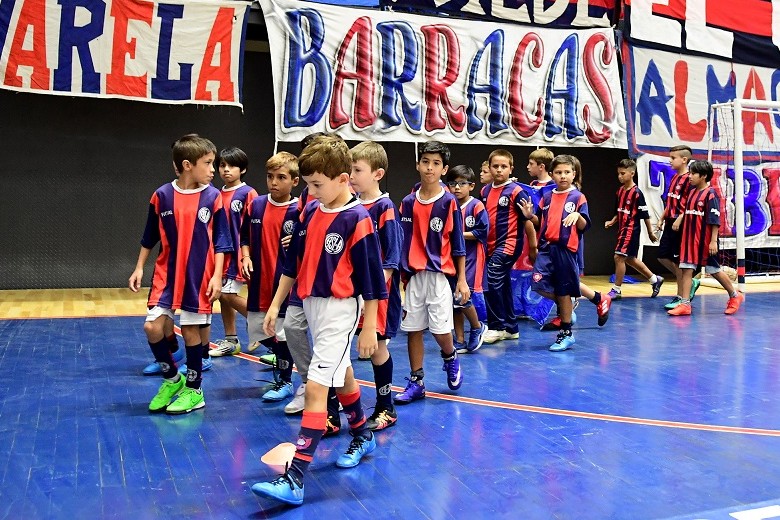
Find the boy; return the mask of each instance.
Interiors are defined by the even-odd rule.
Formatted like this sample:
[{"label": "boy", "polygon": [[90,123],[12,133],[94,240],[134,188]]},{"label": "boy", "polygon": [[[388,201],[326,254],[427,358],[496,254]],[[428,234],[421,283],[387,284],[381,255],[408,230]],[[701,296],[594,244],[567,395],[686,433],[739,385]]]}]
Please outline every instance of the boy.
[{"label": "boy", "polygon": [[525,216],[539,227],[539,253],[534,267],[533,280],[533,289],[543,296],[556,301],[561,322],[561,329],[554,343],[548,347],[550,351],[562,351],[571,347],[575,341],[571,331],[572,319],[572,297],[580,297],[580,291],[578,251],[582,233],[590,226],[587,199],[574,185],[576,158],[566,155],[559,155],[552,161],[552,177],[557,186],[554,190],[543,194],[535,212],[530,202],[524,200],[520,205]]},{"label": "boy", "polygon": [[[466,256],[465,262],[466,280],[473,298],[463,304],[455,303],[454,323],[455,333],[455,347],[458,353],[473,353],[481,347],[487,326],[479,321],[477,311],[471,300],[481,294],[486,283],[485,263],[488,231],[488,215],[482,202],[469,194],[475,188],[475,176],[470,167],[458,164],[449,170],[446,177],[448,187],[457,200],[462,214]],[[470,324],[469,342],[465,342],[464,317],[468,319]]]},{"label": "boy", "polygon": [[[299,183],[297,157],[288,152],[279,152],[266,161],[268,194],[254,199],[247,208],[241,231],[240,245],[242,250],[242,272],[249,281],[247,316],[250,343],[259,342],[274,353],[278,372],[270,389],[263,394],[262,400],[276,402],[293,395],[292,378],[293,361],[280,320],[274,335],[266,335],[263,330],[263,322],[276,290],[281,274],[285,256],[284,241],[291,236],[298,217],[297,205],[298,199],[291,196],[291,191]],[[287,299],[280,304],[279,316],[285,316]]]},{"label": "boy", "polygon": [[[160,250],[155,266],[144,329],[153,354],[162,369],[163,382],[148,408],[151,413],[183,414],[206,406],[201,387],[203,353],[208,350],[212,305],[220,296],[224,258],[224,253],[233,251],[220,192],[209,183],[213,180],[216,149],[212,142],[195,134],[187,134],[173,144],[173,160],[178,178],[156,190],[150,201],[146,226],[136,267],[129,280],[129,288],[135,293],[140,289],[144,265],[155,245],[160,241]],[[181,309],[180,324],[186,350],[187,366],[186,380],[178,371],[165,333],[166,323],[173,320],[175,309]]]},{"label": "boy", "polygon": [[480,173],[480,182],[483,186],[492,182],[492,177],[489,166],[489,161],[486,160],[482,162]]},{"label": "boy", "polygon": [[[401,257],[402,276],[406,281],[404,311],[401,329],[407,333],[408,351],[411,373],[404,391],[394,396],[395,404],[406,404],[425,397],[424,372],[423,368],[424,352],[423,331],[429,329],[440,349],[449,388],[456,391],[462,384],[462,372],[452,336],[453,322],[453,289],[457,301],[462,304],[470,299],[470,290],[465,278],[465,248],[461,213],[455,197],[441,186],[441,177],[447,172],[450,155],[450,149],[440,141],[428,141],[418,148],[417,169],[420,175],[420,188],[403,199],[400,210],[404,244]],[[452,282],[458,277],[454,289]]]},{"label": "boy", "polygon": [[[728,315],[736,313],[744,301],[744,295],[735,289],[730,279],[721,269],[716,257],[718,250],[718,231],[720,223],[720,208],[718,196],[709,184],[713,174],[712,164],[707,161],[695,161],[689,165],[689,177],[691,188],[683,214],[678,217],[673,224],[675,231],[681,234],[680,266],[683,294],[690,294],[694,269],[705,267],[705,272],[717,280],[730,296],[724,313]],[[684,298],[678,305],[667,311],[671,316],[691,315],[692,311],[690,299]]]},{"label": "boy", "polygon": [[554,154],[548,148],[538,148],[530,153],[527,168],[530,177],[532,177],[531,186],[545,186],[553,181],[549,174],[549,170]]},{"label": "boy", "polygon": [[513,168],[513,156],[508,150],[496,149],[489,156],[490,169],[493,180],[492,184],[484,186],[481,193],[483,202],[488,212],[489,222],[487,274],[488,287],[486,298],[488,317],[488,330],[484,337],[484,342],[489,344],[502,340],[512,340],[520,338],[515,314],[511,278],[511,271],[523,248],[524,230],[529,239],[529,256],[535,258],[537,251],[536,236],[535,231],[520,210],[520,203],[524,201],[530,203],[530,196],[520,185],[510,179]]},{"label": "boy", "polygon": [[370,141],[365,141],[352,148],[352,169],[350,180],[352,187],[359,195],[359,200],[371,217],[380,243],[382,267],[389,298],[379,302],[377,321],[377,338],[378,348],[371,356],[376,392],[376,404],[373,414],[368,418],[367,427],[373,431],[378,431],[394,425],[397,421],[397,414],[392,401],[391,393],[393,370],[393,361],[387,346],[387,341],[396,336],[401,320],[400,276],[399,268],[402,234],[397,210],[387,193],[382,193],[379,184],[389,166],[385,149],[377,143]]},{"label": "boy", "polygon": [[304,150],[299,158],[300,173],[307,182],[310,196],[320,202],[307,205],[300,221],[296,226],[278,289],[265,317],[264,328],[268,335],[274,334],[279,310],[297,278],[297,292],[302,301],[314,343],[313,359],[309,368],[304,410],[295,455],[285,473],[272,482],[258,483],[251,487],[254,493],[294,505],[301,505],[304,497],[304,476],[326,428],[327,393],[330,386],[335,387],[348,419],[353,437],[348,450],[338,458],[336,465],[345,469],[359,464],[363,456],[373,451],[377,445],[373,433],[368,429],[360,398],[360,388],[356,383],[350,361],[350,345],[363,309],[363,327],[358,340],[359,353],[366,358],[377,350],[376,327],[378,301],[388,297],[381,265],[379,244],[370,215],[350,192],[349,177],[352,166],[349,150],[341,138],[335,136],[319,137]]},{"label": "boy", "polygon": [[618,164],[617,168],[618,180],[621,185],[616,195],[616,212],[612,219],[605,223],[605,230],[618,223],[618,237],[614,255],[615,269],[615,282],[608,295],[613,301],[622,299],[621,287],[624,279],[627,264],[635,269],[651,283],[652,293],[650,298],[656,298],[665,279],[656,275],[637,257],[639,248],[640,230],[640,222],[644,221],[649,238],[652,242],[656,242],[657,238],[651,225],[647,206],[643,194],[638,188],[634,181],[634,176],[636,172],[636,163],[630,159],[623,159]]},{"label": "boy", "polygon": [[241,346],[237,336],[236,319],[238,312],[246,318],[247,312],[247,300],[239,294],[246,280],[241,273],[240,232],[244,210],[258,194],[254,189],[243,182],[248,166],[248,157],[244,151],[236,147],[231,147],[222,150],[219,155],[219,175],[225,183],[222,189],[223,208],[228,216],[228,222],[235,253],[226,255],[225,260],[224,284],[222,288],[220,299],[221,312],[225,333],[225,339],[216,342],[216,347],[210,350],[210,355],[214,357],[235,355],[241,352]]},{"label": "boy", "polygon": [[670,165],[674,174],[669,184],[663,214],[656,226],[656,232],[663,231],[660,240],[658,252],[658,261],[675,276],[677,284],[677,295],[663,307],[668,310],[672,309],[682,302],[686,294],[692,301],[700,283],[698,279],[694,279],[689,293],[683,293],[681,272],[678,266],[681,241],[680,233],[672,228],[675,220],[683,214],[687,198],[691,190],[688,174],[688,164],[692,156],[692,149],[685,145],[679,145],[669,148]]}]

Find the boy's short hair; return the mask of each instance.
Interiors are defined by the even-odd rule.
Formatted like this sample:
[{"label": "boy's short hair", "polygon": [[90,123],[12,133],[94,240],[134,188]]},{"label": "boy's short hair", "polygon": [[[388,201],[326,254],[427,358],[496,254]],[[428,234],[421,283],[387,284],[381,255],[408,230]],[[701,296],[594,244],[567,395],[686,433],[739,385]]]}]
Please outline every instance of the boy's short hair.
[{"label": "boy's short hair", "polygon": [[692,150],[689,146],[685,145],[674,145],[669,150],[670,153],[675,152],[682,152],[682,156],[685,158],[690,159],[693,154]]},{"label": "boy's short hair", "polygon": [[306,148],[310,144],[318,137],[330,135],[326,132],[319,131],[321,132],[314,132],[308,135],[301,140],[300,145],[302,150]]},{"label": "boy's short hair", "polygon": [[489,162],[490,161],[486,160],[482,162],[481,169],[484,169],[485,167],[489,167]]},{"label": "boy's short hair", "polygon": [[266,161],[265,166],[266,170],[270,171],[278,169],[282,167],[287,167],[288,172],[293,179],[297,178],[299,174],[298,158],[294,154],[285,151],[281,151],[272,156]]},{"label": "boy's short hair", "polygon": [[218,157],[218,163],[224,162],[231,167],[237,167],[241,172],[241,178],[243,178],[246,173],[248,165],[248,156],[243,150],[237,147],[229,147],[220,151]]},{"label": "boy's short hair", "polygon": [[181,173],[183,170],[183,162],[186,160],[194,165],[202,157],[210,153],[216,154],[217,151],[215,146],[210,140],[193,133],[185,135],[180,138],[173,143],[172,148],[173,161],[177,172]]},{"label": "boy's short hair", "polygon": [[629,169],[635,172],[636,172],[637,166],[635,161],[631,159],[627,158],[623,158],[625,159],[620,160],[618,164],[617,163],[617,168],[620,168]]},{"label": "boy's short hair", "polygon": [[493,157],[504,157],[508,159],[511,167],[515,166],[514,165],[513,155],[508,150],[504,149],[496,149],[490,153],[488,161],[491,165]]},{"label": "boy's short hair", "polygon": [[582,190],[582,167],[579,159],[575,156],[567,154],[560,154],[562,155],[555,156],[551,163],[551,171],[561,164],[566,164],[571,165],[574,172],[574,179],[572,184],[579,190]]},{"label": "boy's short hair", "polygon": [[381,169],[388,170],[388,159],[387,154],[383,146],[373,141],[363,141],[350,150],[353,162],[360,160],[365,161],[370,167],[372,171]]},{"label": "boy's short hair", "polygon": [[709,161],[703,160],[693,161],[688,167],[689,173],[695,173],[704,176],[707,182],[710,182],[713,176],[714,172],[713,165]]},{"label": "boy's short hair", "polygon": [[551,164],[554,158],[554,155],[552,151],[546,148],[539,148],[532,151],[529,155],[529,160],[534,160],[537,164],[544,165],[546,171],[549,172],[551,167]]},{"label": "boy's short hair", "polygon": [[417,162],[419,162],[424,154],[432,154],[436,153],[440,155],[444,166],[448,166],[450,158],[450,150],[447,145],[439,141],[427,141],[418,147],[418,153]]},{"label": "boy's short hair", "polygon": [[334,179],[343,173],[351,173],[352,163],[350,151],[343,139],[335,134],[327,136],[318,136],[306,147],[298,158],[299,171],[302,176],[310,176],[318,172],[323,174],[330,179]]},{"label": "boy's short hair", "polygon": [[458,179],[463,179],[471,183],[475,183],[476,179],[476,176],[473,170],[469,166],[463,165],[456,165],[449,169],[447,173],[445,178],[447,182],[454,182]]}]

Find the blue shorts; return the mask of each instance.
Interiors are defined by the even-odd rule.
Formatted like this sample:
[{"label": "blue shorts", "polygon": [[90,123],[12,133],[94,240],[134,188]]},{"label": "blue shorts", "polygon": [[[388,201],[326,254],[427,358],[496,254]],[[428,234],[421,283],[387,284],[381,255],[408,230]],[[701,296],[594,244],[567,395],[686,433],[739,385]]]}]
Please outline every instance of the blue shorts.
[{"label": "blue shorts", "polygon": [[564,246],[556,244],[548,244],[539,250],[532,277],[532,289],[537,292],[551,293],[557,296],[568,296],[577,297],[581,295],[579,287],[580,278],[577,253],[571,251]]}]

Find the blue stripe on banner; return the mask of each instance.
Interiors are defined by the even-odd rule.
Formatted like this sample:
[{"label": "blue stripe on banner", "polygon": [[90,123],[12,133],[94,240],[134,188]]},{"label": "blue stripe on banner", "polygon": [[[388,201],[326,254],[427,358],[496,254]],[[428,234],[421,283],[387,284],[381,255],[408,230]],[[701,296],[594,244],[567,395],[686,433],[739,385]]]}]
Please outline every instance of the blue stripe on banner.
[{"label": "blue stripe on banner", "polygon": [[14,10],[16,0],[2,0],[0,3],[0,53],[5,47],[6,39],[10,25],[10,20]]}]

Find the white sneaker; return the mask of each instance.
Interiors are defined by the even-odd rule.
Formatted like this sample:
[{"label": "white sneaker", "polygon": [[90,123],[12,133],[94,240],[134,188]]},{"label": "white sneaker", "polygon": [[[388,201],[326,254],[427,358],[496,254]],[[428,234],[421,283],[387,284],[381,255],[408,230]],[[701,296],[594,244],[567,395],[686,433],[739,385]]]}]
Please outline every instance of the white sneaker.
[{"label": "white sneaker", "polygon": [[488,330],[483,337],[483,343],[490,344],[494,343],[503,339],[504,339],[504,335],[505,331]]},{"label": "white sneaker", "polygon": [[284,411],[287,414],[295,414],[300,413],[304,410],[305,402],[305,391],[306,383],[302,383],[296,390],[292,400],[285,406]]},{"label": "white sneaker", "polygon": [[237,354],[241,352],[241,347],[240,342],[234,342],[224,339],[216,342],[216,347],[209,350],[209,355],[213,357],[217,357],[228,356]]},{"label": "white sneaker", "polygon": [[519,339],[519,332],[514,333],[510,333],[507,331],[501,331],[502,336],[501,337],[502,340],[515,340]]}]

